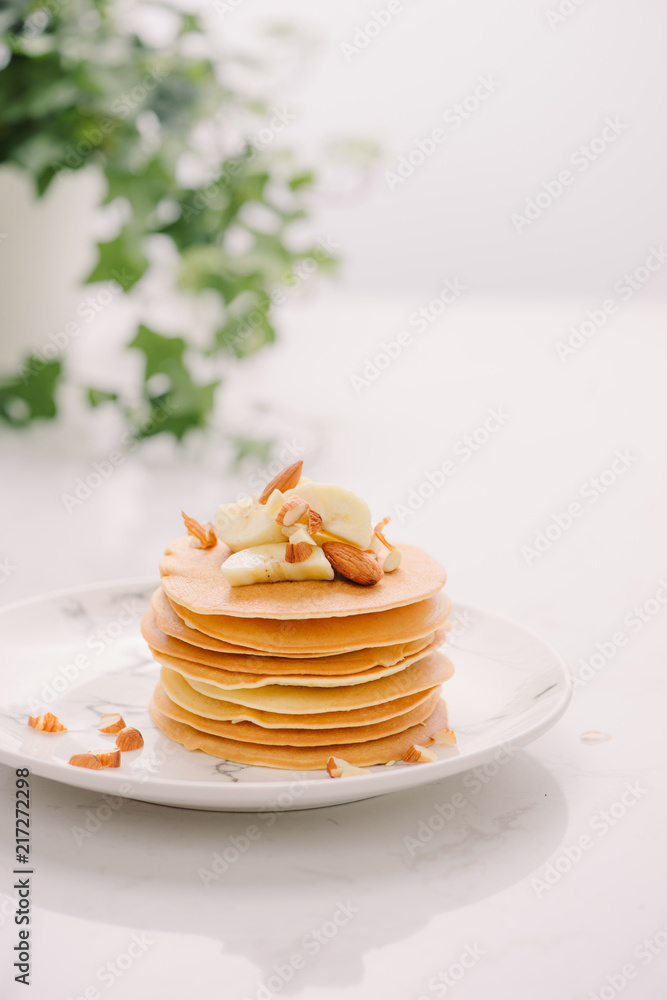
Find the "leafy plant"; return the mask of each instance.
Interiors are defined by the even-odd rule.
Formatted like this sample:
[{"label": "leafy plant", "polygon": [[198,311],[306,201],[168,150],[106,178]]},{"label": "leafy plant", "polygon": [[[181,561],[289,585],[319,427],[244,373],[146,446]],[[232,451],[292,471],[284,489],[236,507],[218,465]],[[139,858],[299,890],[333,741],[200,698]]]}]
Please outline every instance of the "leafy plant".
[{"label": "leafy plant", "polygon": [[[330,268],[336,260],[312,246],[292,250],[291,226],[307,217],[307,196],[315,181],[312,172],[296,167],[290,154],[270,152],[271,125],[260,130],[261,141],[249,136],[253,123],[272,121],[282,132],[280,113],[224,84],[224,69],[199,18],[155,2],[149,9],[175,22],[171,40],[156,48],[141,29],[136,7],[124,9],[109,0],[7,0],[0,10],[0,30],[8,59],[0,74],[0,163],[12,163],[33,177],[36,193],[42,196],[60,173],[97,164],[106,179],[105,203],[125,206],[116,236],[98,245],[99,258],[86,282],[115,282],[130,296],[150,270],[150,240],[165,239],[178,252],[174,282],[180,293],[194,297],[213,294],[221,306],[221,321],[207,345],[195,346],[186,334],[177,338],[140,324],[127,346],[144,357],[143,381],[128,391],[113,385],[83,387],[89,405],[119,406],[137,437],[168,431],[180,440],[189,430],[207,426],[220,384],[220,360],[244,358],[274,340],[273,302],[293,284],[300,262],[314,258],[319,270]],[[32,354],[15,376],[0,383],[0,419],[15,426],[57,416],[58,387],[67,376],[66,358],[46,359]],[[187,179],[187,163],[198,166],[197,180]],[[202,370],[217,375],[210,381],[200,379]]]}]

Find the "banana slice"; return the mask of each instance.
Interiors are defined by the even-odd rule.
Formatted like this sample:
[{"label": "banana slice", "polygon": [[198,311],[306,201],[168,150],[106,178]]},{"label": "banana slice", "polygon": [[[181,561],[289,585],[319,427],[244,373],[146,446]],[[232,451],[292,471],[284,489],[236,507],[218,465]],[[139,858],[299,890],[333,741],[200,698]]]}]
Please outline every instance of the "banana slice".
[{"label": "banana slice", "polygon": [[282,494],[283,503],[293,496],[299,496],[311,506],[322,518],[322,531],[340,540],[357,546],[362,549],[366,549],[370,546],[372,535],[371,512],[365,501],[348,489],[334,484],[310,482],[302,482],[296,487]]},{"label": "banana slice", "polygon": [[334,572],[321,547],[315,547],[307,559],[297,563],[287,563],[286,558],[287,542],[278,544],[262,544],[234,552],[221,566],[222,573],[232,586],[240,586],[253,584],[312,579],[321,580],[333,580]]},{"label": "banana slice", "polygon": [[274,490],[266,504],[262,505],[250,499],[236,503],[224,504],[219,507],[215,517],[215,529],[217,536],[235,552],[252,547],[284,541],[284,536],[279,525],[275,521],[275,517],[286,496],[278,490]]}]

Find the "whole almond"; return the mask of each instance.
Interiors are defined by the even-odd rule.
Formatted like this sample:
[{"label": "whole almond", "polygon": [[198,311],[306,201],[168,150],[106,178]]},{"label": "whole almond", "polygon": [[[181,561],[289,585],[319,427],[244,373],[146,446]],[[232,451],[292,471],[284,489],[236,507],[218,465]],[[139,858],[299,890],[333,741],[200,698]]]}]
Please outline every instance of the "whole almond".
[{"label": "whole almond", "polygon": [[384,576],[383,569],[374,555],[346,543],[332,542],[326,542],[322,546],[325,555],[334,570],[353,582],[363,585],[374,585]]},{"label": "whole almond", "polygon": [[304,461],[300,460],[293,463],[282,470],[269,482],[260,495],[257,502],[260,504],[266,504],[272,492],[277,489],[283,492],[296,486],[300,479]]}]

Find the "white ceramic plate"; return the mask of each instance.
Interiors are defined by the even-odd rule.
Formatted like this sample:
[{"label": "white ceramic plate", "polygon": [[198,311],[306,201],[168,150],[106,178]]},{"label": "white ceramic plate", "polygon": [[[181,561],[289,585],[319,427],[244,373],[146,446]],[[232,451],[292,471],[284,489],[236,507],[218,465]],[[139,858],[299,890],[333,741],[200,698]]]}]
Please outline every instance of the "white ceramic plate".
[{"label": "white ceramic plate", "polygon": [[[468,605],[455,605],[453,617],[456,624],[445,645],[457,671],[444,688],[451,726],[458,736],[458,748],[439,748],[440,759],[428,764],[375,766],[367,776],[332,779],[323,771],[288,771],[247,766],[219,760],[199,752],[188,752],[154,729],[146,708],[159,671],[141,636],[139,625],[157,581],[144,579],[118,582],[55,593],[0,609],[0,666],[4,693],[0,711],[0,761],[14,768],[28,767],[34,774],[104,794],[117,795],[172,806],[227,811],[280,810],[310,808],[360,800],[433,781],[476,766],[498,767],[514,749],[530,742],[550,728],[563,713],[573,692],[568,672],[559,654],[536,635],[511,621]],[[95,771],[70,766],[67,762],[72,753],[114,746],[114,737],[97,733],[98,716],[107,711],[121,711],[127,723],[140,729],[146,741],[143,750],[123,754],[120,768]],[[38,733],[27,726],[27,716],[53,710],[69,728],[62,734]]]}]

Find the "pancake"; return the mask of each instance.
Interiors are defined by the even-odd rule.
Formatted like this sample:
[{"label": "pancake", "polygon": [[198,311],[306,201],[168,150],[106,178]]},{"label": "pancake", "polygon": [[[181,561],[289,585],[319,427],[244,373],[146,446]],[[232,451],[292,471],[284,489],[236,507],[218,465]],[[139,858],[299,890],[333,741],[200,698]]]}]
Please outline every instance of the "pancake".
[{"label": "pancake", "polygon": [[[250,650],[239,652],[224,652],[196,646],[167,634],[158,627],[155,611],[151,608],[142,621],[141,625],[142,633],[153,652],[231,672],[247,672],[255,674],[290,674],[325,675],[350,674],[378,668],[391,667],[433,645],[439,645],[444,641],[446,633],[444,627],[436,632],[411,642],[359,650],[319,657],[281,657],[277,655]],[[176,621],[180,621],[162,593],[162,598]],[[210,638],[200,634],[203,639]],[[218,640],[210,639],[213,644]]]},{"label": "pancake", "polygon": [[[343,685],[362,684],[400,671],[428,653],[438,648],[439,643],[434,642],[431,646],[408,657],[389,667],[376,667],[349,675],[333,674],[308,675],[258,674],[239,671],[234,672],[170,656],[149,646],[154,658],[159,664],[177,672],[189,680],[202,681],[225,690],[232,690],[236,688],[257,688],[274,684],[328,688]],[[247,658],[270,666],[278,659]],[[286,661],[296,664],[300,661]]]},{"label": "pancake", "polygon": [[374,586],[362,587],[338,576],[332,581],[312,580],[231,586],[219,569],[230,553],[228,546],[220,542],[214,547],[204,550],[194,543],[194,539],[187,535],[177,539],[168,546],[160,563],[162,586],[173,605],[203,616],[218,615],[257,619],[328,619],[374,613],[423,601],[440,591],[446,582],[446,570],[424,551],[414,546],[401,545],[402,557],[400,566],[394,572],[387,574]]},{"label": "pancake", "polygon": [[[275,730],[305,731],[314,732],[334,728],[359,728],[390,720],[414,710],[432,697],[433,693],[441,689],[440,685],[385,703],[365,708],[324,712],[310,717],[265,711],[208,699],[194,691],[180,675],[163,672],[157,686],[171,702],[200,722],[187,722],[201,731],[208,731],[207,723],[228,723],[235,726],[245,722],[250,723],[266,731],[266,737],[258,742],[271,743],[271,733]],[[172,712],[163,706],[161,710],[171,716]]]},{"label": "pancake", "polygon": [[185,724],[201,732],[246,742],[277,746],[315,746],[341,742],[354,743],[395,734],[422,722],[432,714],[440,697],[440,687],[436,689],[414,708],[392,718],[366,725],[319,729],[287,728],[268,728],[249,722],[236,722],[218,721],[196,715],[169,698],[162,685],[158,684],[154,696],[156,707],[171,719]]},{"label": "pancake", "polygon": [[411,727],[401,733],[363,742],[333,744],[317,747],[271,746],[241,741],[199,732],[193,727],[169,718],[159,707],[154,696],[149,708],[154,725],[166,736],[189,750],[201,750],[215,757],[248,765],[284,769],[314,770],[325,769],[330,756],[340,757],[357,766],[369,766],[401,759],[413,743],[424,744],[435,732],[447,726],[447,712],[444,702],[439,700],[433,712],[425,722]]},{"label": "pancake", "polygon": [[[189,679],[185,683],[188,688],[206,699],[191,708],[195,713],[228,719],[228,715],[209,715],[214,711],[228,711],[229,704],[275,713],[303,716],[304,725],[319,725],[316,714],[362,708],[384,703],[429,689],[451,677],[454,671],[450,660],[444,654],[433,652],[397,673],[363,684],[330,688],[271,685],[258,688],[221,689],[205,682]],[[169,694],[171,680],[182,676],[164,667],[160,673],[164,686]],[[225,709],[216,709],[221,704]]]},{"label": "pancake", "polygon": [[[283,656],[285,650],[295,653],[317,653],[321,655],[409,641],[426,636],[443,624],[451,609],[451,601],[447,595],[442,593],[411,605],[369,614],[351,615],[345,618],[288,620],[265,618],[246,619],[239,617],[220,615],[200,615],[170,601],[175,612],[192,629],[236,645],[251,645],[256,650],[276,652]],[[263,584],[264,590],[279,584]]]}]

